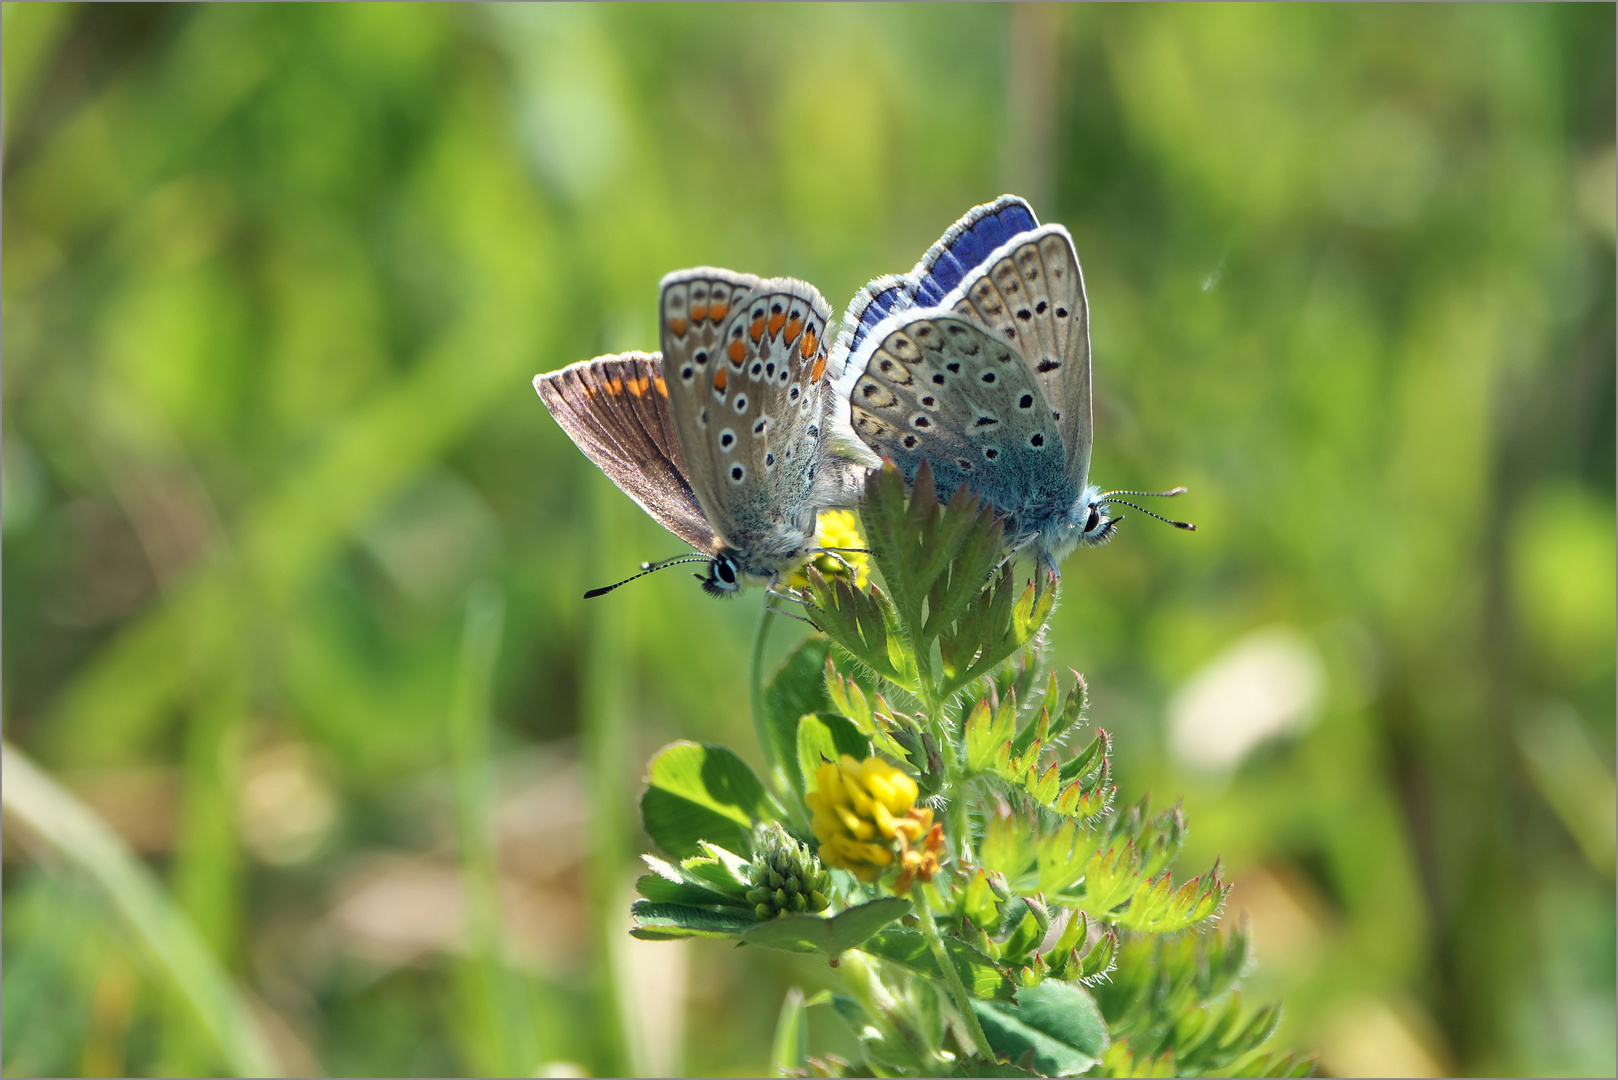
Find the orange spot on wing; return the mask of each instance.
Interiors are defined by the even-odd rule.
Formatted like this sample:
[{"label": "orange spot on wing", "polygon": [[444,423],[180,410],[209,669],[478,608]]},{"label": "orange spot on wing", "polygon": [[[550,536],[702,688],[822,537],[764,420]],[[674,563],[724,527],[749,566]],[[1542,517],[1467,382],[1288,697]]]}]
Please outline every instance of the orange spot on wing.
[{"label": "orange spot on wing", "polygon": [[649,385],[649,379],[643,376],[626,380],[625,385],[631,395],[638,397],[643,396]]},{"label": "orange spot on wing", "polygon": [[732,342],[728,348],[728,354],[733,364],[740,365],[743,361],[746,354],[746,347],[742,341],[739,339]]},{"label": "orange spot on wing", "polygon": [[762,337],[765,324],[764,318],[761,315],[752,321],[749,331],[749,334],[753,342],[758,343]]},{"label": "orange spot on wing", "polygon": [[676,317],[669,320],[669,328],[673,335],[677,337],[684,337],[688,325],[686,319],[682,317]]},{"label": "orange spot on wing", "polygon": [[802,331],[804,322],[800,319],[795,319],[786,325],[786,334],[784,340],[786,345],[791,346]]},{"label": "orange spot on wing", "polygon": [[659,374],[653,381],[657,391],[660,396],[667,398],[668,394],[666,382],[664,378]]},{"label": "orange spot on wing", "polygon": [[804,333],[800,347],[800,353],[803,359],[807,361],[816,352],[818,341],[815,331],[811,328]]},{"label": "orange spot on wing", "polygon": [[826,359],[823,355],[817,358],[812,370],[811,378],[811,382],[818,382],[824,374],[826,363]]},{"label": "orange spot on wing", "polygon": [[768,328],[772,337],[779,333],[786,320],[786,316],[781,312],[773,313],[768,323]]},{"label": "orange spot on wing", "polygon": [[713,384],[715,390],[722,391],[726,388],[728,377],[728,373],[725,369],[721,368],[715,376]]},{"label": "orange spot on wing", "polygon": [[618,379],[608,379],[605,383],[605,387],[608,393],[613,396],[617,396],[622,393],[623,385],[622,380]]},{"label": "orange spot on wing", "polygon": [[709,317],[716,323],[722,321],[728,312],[729,306],[727,301],[715,301],[710,306],[708,310]]},{"label": "orange spot on wing", "polygon": [[703,321],[707,316],[709,308],[707,304],[693,304],[690,310],[690,315],[693,321],[699,323]]}]

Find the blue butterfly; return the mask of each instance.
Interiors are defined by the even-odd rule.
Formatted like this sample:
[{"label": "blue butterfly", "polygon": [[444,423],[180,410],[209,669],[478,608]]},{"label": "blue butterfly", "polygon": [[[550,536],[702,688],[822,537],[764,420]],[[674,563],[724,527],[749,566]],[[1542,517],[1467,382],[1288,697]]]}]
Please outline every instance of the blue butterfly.
[{"label": "blue butterfly", "polygon": [[[875,452],[894,461],[909,484],[926,463],[942,502],[964,484],[1002,514],[1013,551],[1030,546],[1043,570],[1055,574],[1059,562],[1077,545],[1096,546],[1109,541],[1120,519],[1109,514],[1114,502],[1166,520],[1116,496],[1180,494],[1183,488],[1161,493],[1104,491],[1088,482],[1093,434],[1088,314],[1082,274],[1071,237],[1060,224],[1040,225],[1026,200],[1007,194],[972,210],[946,232],[909,274],[871,281],[850,303],[833,363],[843,370],[854,432]],[[1178,528],[1195,530],[1189,523],[1169,521]]]}]

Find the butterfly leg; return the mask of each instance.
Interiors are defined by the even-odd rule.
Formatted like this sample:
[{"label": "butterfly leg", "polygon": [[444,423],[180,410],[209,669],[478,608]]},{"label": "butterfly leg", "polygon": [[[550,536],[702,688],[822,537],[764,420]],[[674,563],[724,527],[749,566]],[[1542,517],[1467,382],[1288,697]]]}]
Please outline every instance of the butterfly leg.
[{"label": "butterfly leg", "polygon": [[1060,583],[1060,572],[1054,560],[1047,554],[1042,554],[1037,561],[1036,572],[1036,598],[1042,595],[1046,589],[1054,590],[1058,588]]},{"label": "butterfly leg", "polygon": [[843,548],[817,548],[810,552],[811,556],[822,554],[828,554],[835,560],[848,572],[851,577],[858,577],[855,569],[847,560],[842,557],[841,552],[850,552],[869,553],[867,549]]},{"label": "butterfly leg", "polygon": [[805,623],[814,626],[813,622],[805,617],[774,606],[770,606],[769,599],[783,599],[802,604],[807,602],[803,599],[791,593],[779,592],[775,591],[775,584],[773,580],[766,590],[767,599],[766,604],[767,610]]},{"label": "butterfly leg", "polygon": [[1037,538],[1038,533],[1031,533],[1015,544],[1010,548],[1005,556],[995,568],[994,572],[998,574],[1008,564],[1025,548]]}]

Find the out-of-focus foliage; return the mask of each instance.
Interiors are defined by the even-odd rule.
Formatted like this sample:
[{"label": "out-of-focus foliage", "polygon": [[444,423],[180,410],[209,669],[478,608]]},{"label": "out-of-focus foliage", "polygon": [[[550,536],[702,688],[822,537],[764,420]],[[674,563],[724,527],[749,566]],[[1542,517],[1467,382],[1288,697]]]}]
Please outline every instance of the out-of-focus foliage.
[{"label": "out-of-focus foliage", "polygon": [[[671,572],[584,605],[580,593],[679,548],[579,456],[533,398],[529,376],[603,351],[654,347],[655,282],[668,269],[705,263],[808,278],[839,306],[869,276],[904,269],[968,206],[1013,189],[1072,230],[1087,276],[1097,363],[1097,481],[1114,486],[1190,484],[1191,537],[1130,514],[1114,544],[1069,558],[1052,638],[1112,725],[1119,783],[1185,801],[1187,864],[1225,860],[1232,912],[1253,916],[1252,1002],[1286,998],[1278,1042],[1317,1049],[1331,1072],[1611,1073],[1613,1044],[1614,18],[1612,6],[888,7],[5,6],[3,11],[4,732],[146,855],[250,1000],[286,1069],[343,1074],[517,1072],[569,1061],[599,1072],[761,1070],[786,987],[825,985],[822,965],[714,942],[638,943],[626,938],[639,762],[675,736],[747,746],[747,645],[759,599],[718,604]],[[199,1072],[224,1067],[103,905],[6,822],[6,1073]],[[810,1009],[815,1044],[843,1037],[828,1010]],[[487,730],[476,673],[493,648]]]}]

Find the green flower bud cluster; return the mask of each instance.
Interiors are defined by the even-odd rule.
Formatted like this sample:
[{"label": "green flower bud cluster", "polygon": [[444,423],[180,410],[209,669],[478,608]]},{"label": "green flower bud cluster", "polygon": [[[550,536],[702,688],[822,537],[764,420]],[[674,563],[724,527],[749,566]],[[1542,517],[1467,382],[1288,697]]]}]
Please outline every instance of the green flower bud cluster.
[{"label": "green flower bud cluster", "polygon": [[829,873],[807,847],[795,839],[778,824],[772,822],[759,825],[754,834],[754,853],[750,866],[750,888],[745,898],[755,906],[755,913],[760,920],[772,919],[780,915],[818,912],[828,908],[831,882]]}]

